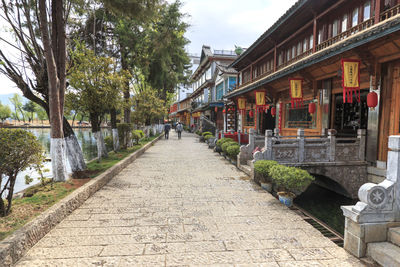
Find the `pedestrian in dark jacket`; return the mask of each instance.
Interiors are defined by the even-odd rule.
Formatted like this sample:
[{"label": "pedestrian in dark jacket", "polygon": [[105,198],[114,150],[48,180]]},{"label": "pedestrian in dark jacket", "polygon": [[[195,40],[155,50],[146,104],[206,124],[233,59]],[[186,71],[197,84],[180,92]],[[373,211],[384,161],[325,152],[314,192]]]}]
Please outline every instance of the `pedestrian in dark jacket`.
[{"label": "pedestrian in dark jacket", "polygon": [[164,125],[164,127],[165,139],[169,139],[169,132],[171,128],[171,125],[168,123]]},{"label": "pedestrian in dark jacket", "polygon": [[181,137],[181,134],[183,130],[183,126],[181,122],[179,122],[176,127],[176,129],[178,133],[178,139],[182,138]]}]

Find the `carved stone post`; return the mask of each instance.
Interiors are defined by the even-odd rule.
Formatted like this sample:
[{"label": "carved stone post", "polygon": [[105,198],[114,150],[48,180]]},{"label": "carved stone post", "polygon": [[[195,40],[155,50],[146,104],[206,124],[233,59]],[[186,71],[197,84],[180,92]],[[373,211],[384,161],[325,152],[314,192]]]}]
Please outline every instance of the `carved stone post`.
[{"label": "carved stone post", "polygon": [[274,128],[274,135],[275,137],[279,137],[280,132],[279,129],[280,128]]},{"label": "carved stone post", "polygon": [[265,139],[264,154],[264,158],[268,160],[272,160],[272,130],[266,130],[265,133]]},{"label": "carved stone post", "polygon": [[328,137],[330,141],[329,152],[329,160],[330,162],[334,162],[335,161],[336,141],[336,130],[332,129],[329,129],[328,132]]},{"label": "carved stone post", "polygon": [[328,134],[328,129],[327,128],[323,128],[321,131],[321,136],[326,137]]},{"label": "carved stone post", "polygon": [[367,183],[361,186],[358,193],[360,201],[354,206],[342,206],[343,213],[345,217],[345,233],[344,248],[357,257],[361,257],[365,256],[367,244],[374,242],[383,242],[387,240],[387,229],[390,227],[400,226],[400,136],[389,136],[388,166],[386,179],[379,184]]},{"label": "carved stone post", "polygon": [[221,138],[224,138],[224,131],[221,131]]},{"label": "carved stone post", "polygon": [[218,132],[219,134],[218,129],[215,130],[215,136],[217,141],[219,139],[219,135]]},{"label": "carved stone post", "polygon": [[255,131],[252,127],[249,131],[249,142],[248,147],[249,151],[251,151],[252,152],[255,148]]},{"label": "carved stone post", "polygon": [[298,145],[298,158],[299,162],[304,162],[305,154],[305,138],[304,129],[298,129],[297,133]]},{"label": "carved stone post", "polygon": [[366,141],[366,130],[364,129],[358,129],[357,134],[358,134],[359,144],[359,159],[362,161],[366,160],[365,159]]},{"label": "carved stone post", "polygon": [[241,144],[241,132],[242,131],[238,130],[238,139],[239,147]]}]

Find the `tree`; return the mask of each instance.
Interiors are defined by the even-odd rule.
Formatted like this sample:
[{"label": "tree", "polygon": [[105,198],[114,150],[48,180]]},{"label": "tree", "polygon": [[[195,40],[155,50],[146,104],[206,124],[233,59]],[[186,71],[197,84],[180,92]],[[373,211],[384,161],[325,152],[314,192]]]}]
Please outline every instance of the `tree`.
[{"label": "tree", "polygon": [[20,113],[21,115],[24,123],[25,121],[25,114],[23,108],[22,98],[20,95],[16,94],[14,94],[13,97],[9,98],[10,102],[13,104],[14,108],[14,113],[16,117],[17,120],[20,121],[19,116]]},{"label": "tree", "polygon": [[37,117],[41,122],[42,126],[43,125],[43,121],[46,120],[48,120],[48,117],[46,111],[41,107],[37,107],[36,109],[36,113]]},{"label": "tree", "polygon": [[136,87],[135,93],[133,97],[133,104],[134,102],[133,108],[134,110],[132,114],[132,121],[137,124],[148,125],[155,123],[160,119],[161,119],[167,114],[167,110],[165,105],[165,101],[159,98],[156,90],[152,89],[150,86],[146,85],[144,81],[141,81],[142,85],[140,87]]},{"label": "tree", "polygon": [[[31,133],[24,130],[16,129],[4,129],[0,129],[0,205],[0,216],[5,216],[10,212],[12,204],[14,186],[18,173],[29,167],[33,164],[41,164],[44,158],[43,150],[41,143],[37,141],[36,137]],[[3,199],[7,200],[6,204]]]},{"label": "tree", "polygon": [[190,42],[183,36],[189,25],[182,21],[184,16],[180,11],[181,3],[177,1],[171,4],[166,4],[161,10],[160,20],[155,23],[154,28],[150,36],[151,44],[148,53],[150,56],[149,61],[149,65],[146,79],[153,88],[158,90],[160,96],[164,101],[168,102],[168,95],[174,93],[175,89],[178,84],[185,83],[190,73],[190,60],[185,50],[185,46]]},{"label": "tree", "polygon": [[10,118],[12,114],[11,110],[8,105],[2,105],[0,101],[0,119],[3,124],[4,122],[7,118]]},{"label": "tree", "polygon": [[74,95],[73,99],[77,102],[82,110],[88,112],[91,123],[93,133],[96,139],[98,152],[98,160],[107,155],[105,145],[100,126],[105,114],[111,109],[116,109],[120,103],[121,95],[120,89],[122,84],[128,77],[123,73],[119,73],[115,71],[115,61],[107,57],[96,56],[92,50],[85,48],[83,44],[79,43],[75,46],[75,51],[71,52],[72,64],[68,77],[70,83],[70,87],[67,93]]},{"label": "tree", "polygon": [[[0,72],[8,77],[21,91],[25,97],[39,105],[49,114],[50,99],[49,82],[47,72],[47,67],[40,27],[38,0],[0,0],[0,7],[2,10],[2,16],[15,40],[11,42],[0,36]],[[62,119],[63,126],[62,128],[66,146],[67,154],[72,171],[77,172],[85,170],[86,166],[81,148],[73,130],[66,119]],[[76,0],[70,0],[66,6],[68,7],[65,17],[60,17],[59,20],[67,20],[68,16],[72,10],[79,10],[84,1]],[[6,48],[17,51],[17,54],[22,56],[19,58],[5,50]],[[14,112],[14,115],[19,121],[18,112]],[[54,35],[56,41],[57,31],[51,31]],[[51,22],[52,27],[59,24]],[[51,19],[52,16],[47,16]]]},{"label": "tree", "polygon": [[[64,0],[52,0],[49,7],[50,15],[48,12],[46,0],[38,0],[39,6],[39,15],[40,29],[44,51],[44,56],[46,63],[49,88],[49,119],[51,130],[51,154],[53,177],[54,181],[65,181],[67,177],[65,162],[65,142],[63,132],[63,122],[64,98],[66,83],[66,42],[64,4]],[[51,17],[51,28],[49,24],[48,17]]]},{"label": "tree", "polygon": [[33,101],[29,101],[25,103],[22,108],[25,112],[27,112],[29,122],[33,122],[34,114],[36,110],[36,106],[34,102]]}]

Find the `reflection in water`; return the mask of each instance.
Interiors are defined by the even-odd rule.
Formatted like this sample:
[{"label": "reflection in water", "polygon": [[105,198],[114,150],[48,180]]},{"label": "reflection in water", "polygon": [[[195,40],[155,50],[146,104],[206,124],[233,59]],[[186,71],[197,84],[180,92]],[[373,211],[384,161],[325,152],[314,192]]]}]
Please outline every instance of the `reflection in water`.
[{"label": "reflection in water", "polygon": [[[79,143],[83,151],[85,161],[89,161],[97,157],[97,148],[95,139],[91,132],[91,129],[85,128],[80,128],[78,129],[74,129],[76,135]],[[16,181],[14,192],[18,192],[30,186],[39,182],[38,178],[38,174],[32,170],[28,169],[19,174]],[[43,129],[26,129],[33,133],[44,147],[46,152],[46,157],[49,157],[50,153],[50,128],[45,128]],[[25,175],[31,176],[35,180],[29,185],[25,185]],[[51,167],[51,162],[45,162],[45,168],[49,169],[50,171],[44,175],[46,176],[51,176]],[[111,129],[102,129],[104,137],[111,135]],[[67,171],[70,172],[69,166],[67,166]]]}]

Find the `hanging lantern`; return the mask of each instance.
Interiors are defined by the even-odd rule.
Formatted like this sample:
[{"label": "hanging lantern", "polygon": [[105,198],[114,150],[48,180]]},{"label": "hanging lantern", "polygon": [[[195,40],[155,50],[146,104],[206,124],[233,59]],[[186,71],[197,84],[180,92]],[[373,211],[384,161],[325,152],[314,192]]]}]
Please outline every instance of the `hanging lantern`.
[{"label": "hanging lantern", "polygon": [[224,115],[226,112],[226,110],[224,108],[223,111]]},{"label": "hanging lantern", "polygon": [[375,109],[375,108],[378,104],[378,96],[376,92],[370,92],[369,94],[368,92],[367,99],[367,106],[370,108]]},{"label": "hanging lantern", "polygon": [[218,110],[218,107],[215,107],[215,111],[217,114]]},{"label": "hanging lantern", "polygon": [[308,110],[310,114],[314,114],[316,111],[316,104],[313,102],[309,104],[308,109]]},{"label": "hanging lantern", "polygon": [[277,108],[273,107],[271,109],[271,114],[274,118],[276,114],[276,109]]},{"label": "hanging lantern", "polygon": [[250,110],[249,113],[249,117],[252,118],[253,118],[254,114],[252,110]]}]

